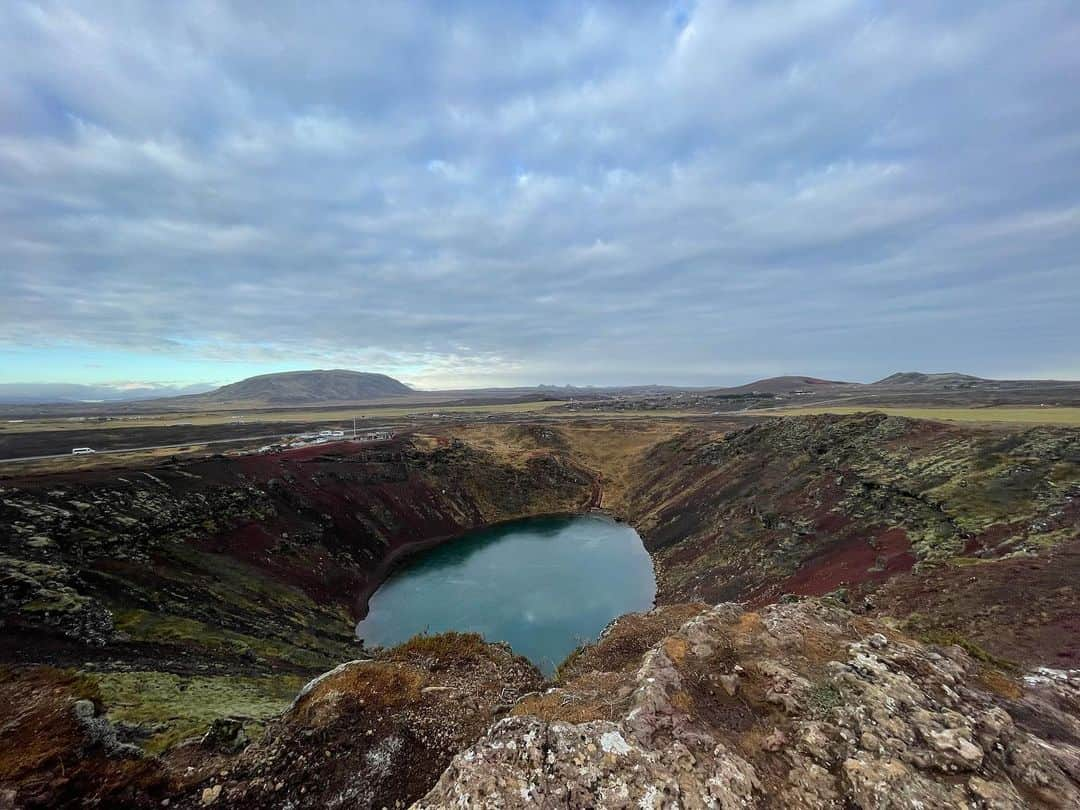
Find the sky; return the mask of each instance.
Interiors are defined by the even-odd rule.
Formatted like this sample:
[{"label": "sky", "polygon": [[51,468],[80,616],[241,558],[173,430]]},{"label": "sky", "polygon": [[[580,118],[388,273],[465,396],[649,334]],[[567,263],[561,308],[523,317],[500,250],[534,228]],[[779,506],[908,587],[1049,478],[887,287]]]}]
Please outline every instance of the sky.
[{"label": "sky", "polygon": [[899,370],[960,371],[988,376],[1080,378],[1080,12],[1075,0],[934,1],[827,0],[605,3],[489,2],[33,2],[0,3],[0,382],[205,384],[290,368],[349,368],[387,373],[423,388],[531,384],[725,384],[788,372],[868,382]]}]

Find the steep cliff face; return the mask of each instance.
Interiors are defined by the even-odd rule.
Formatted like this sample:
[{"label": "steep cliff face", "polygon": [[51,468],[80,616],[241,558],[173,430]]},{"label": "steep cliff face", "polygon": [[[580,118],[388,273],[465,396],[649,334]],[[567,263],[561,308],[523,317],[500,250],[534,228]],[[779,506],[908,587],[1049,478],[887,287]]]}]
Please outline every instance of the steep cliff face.
[{"label": "steep cliff face", "polygon": [[404,440],[375,446],[341,445],[276,454],[215,458],[143,469],[104,470],[88,474],[4,481],[0,499],[0,665],[76,667],[124,739],[156,754],[202,732],[221,717],[242,716],[255,737],[265,722],[280,713],[308,677],[364,654],[351,630],[369,595],[399,554],[496,521],[586,508],[593,490],[591,476],[557,454],[537,454],[521,460],[501,460],[458,441],[422,448]]},{"label": "steep cliff face", "polygon": [[285,453],[211,459],[138,470],[105,471],[86,476],[6,481],[0,491],[0,520],[7,527],[0,550],[4,584],[4,636],[34,633],[35,644],[9,644],[7,654],[63,658],[65,648],[78,658],[86,647],[108,647],[108,657],[145,654],[159,661],[199,651],[209,661],[240,654],[248,661],[310,669],[350,655],[349,614],[362,610],[363,596],[385,571],[388,561],[403,550],[499,520],[540,513],[581,509],[589,500],[591,478],[554,454],[533,457],[519,465],[501,463],[464,444],[452,443],[423,452],[405,441],[369,447],[345,444]]},{"label": "steep cliff face", "polygon": [[[349,624],[394,557],[408,548],[495,521],[537,513],[574,511],[600,501],[637,527],[656,561],[660,602],[745,600],[761,605],[784,596],[844,592],[853,608],[915,616],[927,633],[967,635],[1006,659],[1015,652],[1000,644],[1030,627],[1020,659],[1077,661],[1075,642],[1054,645],[1080,605],[1068,579],[1080,559],[1080,434],[1073,430],[986,431],[872,414],[777,419],[735,430],[622,425],[474,427],[461,429],[424,449],[404,442],[365,448],[342,446],[42,479],[8,480],[0,493],[0,568],[3,572],[5,627],[0,639],[9,661],[31,648],[39,661],[63,663],[105,643],[124,656],[183,664],[183,651],[196,646],[206,666],[269,664],[305,672],[353,655]],[[15,644],[23,630],[49,633],[44,643]],[[1019,603],[1015,611],[991,616],[984,611],[1005,600]],[[974,614],[994,619],[975,627],[951,619]],[[1039,599],[1018,599],[1010,584],[1038,592]],[[967,602],[956,594],[980,592]]]},{"label": "steep cliff face", "polygon": [[[1016,612],[982,624],[982,640],[1008,657],[1023,626],[1046,627],[1043,637],[1026,643],[1020,653],[1027,659],[1078,663],[1075,633],[1055,647],[1054,634],[1079,606],[1066,578],[1080,574],[1080,434],[1076,430],[1039,428],[1022,431],[984,430],[871,414],[777,419],[726,433],[692,429],[655,445],[632,463],[634,484],[626,497],[626,517],[637,527],[656,561],[660,602],[746,600],[759,606],[789,594],[813,596],[837,591],[859,610],[930,614],[928,627],[949,628],[952,616],[978,612],[1001,601],[1016,603]],[[984,588],[976,599],[947,601],[960,585]],[[1040,593],[1041,606],[1034,613],[1024,582]],[[926,588],[931,578],[947,588]]]}]

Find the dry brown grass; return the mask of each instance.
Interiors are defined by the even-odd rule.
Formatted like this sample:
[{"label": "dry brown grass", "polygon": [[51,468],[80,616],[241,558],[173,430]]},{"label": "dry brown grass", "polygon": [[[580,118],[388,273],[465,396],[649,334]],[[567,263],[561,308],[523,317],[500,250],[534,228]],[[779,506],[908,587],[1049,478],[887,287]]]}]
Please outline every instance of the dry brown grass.
[{"label": "dry brown grass", "polygon": [[680,663],[685,659],[688,649],[688,644],[686,640],[678,637],[670,637],[664,643],[663,648],[664,652],[671,661],[676,664]]},{"label": "dry brown grass", "polygon": [[1080,407],[981,407],[961,408],[939,407],[878,407],[873,405],[855,406],[823,406],[808,405],[804,407],[765,409],[749,412],[749,415],[770,416],[795,416],[813,414],[833,414],[846,415],[865,412],[881,412],[890,415],[937,421],[972,423],[1041,424],[1080,426]]},{"label": "dry brown grass", "polygon": [[598,720],[614,720],[626,710],[631,694],[629,673],[592,672],[575,679],[567,689],[558,688],[528,695],[516,704],[510,714],[517,716],[535,716],[549,722],[558,721],[573,723],[583,723]]},{"label": "dry brown grass", "polygon": [[285,410],[250,408],[224,409],[200,412],[171,412],[155,414],[110,416],[109,420],[97,417],[48,417],[9,422],[0,421],[0,433],[22,433],[49,430],[126,429],[184,425],[207,426],[232,424],[240,415],[251,426],[284,422],[315,423],[354,419],[381,419],[438,414],[511,414],[541,411],[566,404],[560,401],[535,401],[531,402],[441,405],[420,402],[400,405],[298,408]]},{"label": "dry brown grass", "polygon": [[480,634],[450,631],[434,635],[418,634],[402,644],[387,651],[384,655],[385,659],[392,661],[417,662],[435,669],[474,662],[478,659],[491,657],[491,650]]},{"label": "dry brown grass", "polygon": [[647,650],[666,637],[676,632],[681,625],[708,608],[704,603],[681,603],[660,607],[647,613],[629,614],[622,616],[601,641],[581,647],[559,666],[560,680],[566,682],[591,671],[618,672],[635,672],[640,665],[641,657]]},{"label": "dry brown grass", "polygon": [[1023,690],[1015,679],[999,669],[983,666],[974,679],[985,689],[1007,699],[1017,700],[1023,696]]},{"label": "dry brown grass", "polygon": [[670,421],[644,421],[635,419],[594,424],[582,424],[570,421],[540,426],[554,435],[554,441],[542,444],[515,424],[471,424],[452,427],[449,434],[489,453],[501,462],[521,466],[536,454],[562,450],[577,464],[601,477],[604,490],[603,507],[619,513],[625,508],[625,496],[629,489],[633,462],[655,444],[668,439],[685,427]]},{"label": "dry brown grass", "polygon": [[307,723],[316,724],[331,720],[340,715],[339,701],[348,700],[366,709],[395,708],[419,701],[425,680],[424,674],[413,668],[383,662],[373,661],[348,668],[336,675],[323,680],[301,701],[295,710],[295,715]]},{"label": "dry brown grass", "polygon": [[48,667],[26,670],[0,669],[0,694],[6,707],[4,720],[0,724],[0,781],[16,780],[23,774],[37,770],[67,754],[80,739],[80,732],[70,708],[76,699],[90,699],[100,703],[100,697],[92,682],[73,673]]},{"label": "dry brown grass", "polygon": [[601,425],[563,425],[559,428],[570,438],[571,456],[580,464],[601,474],[604,488],[603,506],[616,512],[625,512],[627,494],[632,484],[631,475],[634,462],[653,446],[670,438],[685,427],[677,423],[664,421],[652,422],[613,422]]}]

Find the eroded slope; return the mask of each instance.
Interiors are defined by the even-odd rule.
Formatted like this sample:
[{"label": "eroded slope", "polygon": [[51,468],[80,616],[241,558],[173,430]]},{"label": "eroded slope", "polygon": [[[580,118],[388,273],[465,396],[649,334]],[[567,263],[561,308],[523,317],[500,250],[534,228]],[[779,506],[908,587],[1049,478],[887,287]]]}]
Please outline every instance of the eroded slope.
[{"label": "eroded slope", "polygon": [[[1010,605],[975,634],[1004,657],[1077,663],[1076,632],[1059,633],[1075,610],[1077,597],[1067,579],[1076,575],[1080,535],[1080,431],[1039,427],[1024,431],[989,431],[872,414],[775,419],[735,431],[688,430],[655,446],[635,463],[636,487],[627,495],[627,516],[639,529],[658,566],[659,602],[745,600],[762,605],[789,594],[808,595],[838,592],[859,610],[887,610],[899,616],[921,611],[926,628],[949,628],[954,613],[975,614],[998,605]],[[1023,627],[1046,629],[1041,638],[1013,646]],[[979,595],[950,605],[948,598],[960,586]]]},{"label": "eroded slope", "polygon": [[586,508],[592,493],[592,477],[556,454],[538,454],[511,464],[457,441],[424,450],[405,440],[376,446],[342,445],[277,454],[225,457],[152,467],[5,481],[0,489],[0,663],[84,668],[111,720],[125,724],[125,738],[155,753],[203,731],[216,718],[240,714],[255,726],[280,712],[307,677],[362,654],[351,630],[367,596],[399,553],[500,520]]}]

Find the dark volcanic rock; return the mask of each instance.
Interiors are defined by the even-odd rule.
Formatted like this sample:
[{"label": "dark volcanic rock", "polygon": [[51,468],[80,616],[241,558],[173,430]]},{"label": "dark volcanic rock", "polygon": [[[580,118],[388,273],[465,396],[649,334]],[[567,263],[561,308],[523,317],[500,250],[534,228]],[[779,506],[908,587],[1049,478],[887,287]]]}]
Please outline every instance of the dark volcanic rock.
[{"label": "dark volcanic rock", "polygon": [[[854,604],[862,604],[883,583],[908,573],[919,578],[939,567],[1038,555],[1080,537],[1080,431],[1039,427],[1024,431],[982,430],[869,413],[846,416],[813,416],[773,419],[722,435],[693,429],[656,445],[635,463],[626,517],[638,527],[658,566],[659,601],[746,599],[761,605],[787,594],[822,595],[846,587]],[[977,576],[981,569],[969,567],[965,576]]]},{"label": "dark volcanic rock", "polygon": [[[212,458],[152,468],[9,480],[0,491],[0,580],[3,584],[0,658],[23,662],[80,662],[82,646],[109,646],[119,656],[130,657],[133,643],[155,659],[164,644],[213,661],[228,653],[246,661],[310,672],[356,654],[349,621],[395,556],[415,544],[439,540],[491,522],[539,513],[574,511],[587,505],[593,482],[586,473],[554,454],[534,456],[519,465],[504,464],[462,442],[423,451],[402,440],[374,446],[341,444],[284,453]],[[69,646],[19,642],[41,632],[64,639]]]}]

